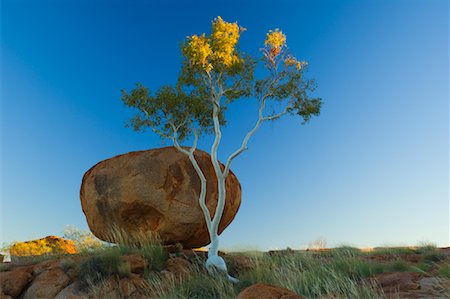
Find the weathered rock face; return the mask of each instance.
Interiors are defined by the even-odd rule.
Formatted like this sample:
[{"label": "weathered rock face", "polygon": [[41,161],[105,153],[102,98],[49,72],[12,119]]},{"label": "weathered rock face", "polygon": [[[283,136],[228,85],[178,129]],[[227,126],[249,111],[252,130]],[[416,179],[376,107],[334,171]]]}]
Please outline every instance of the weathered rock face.
[{"label": "weathered rock face", "polygon": [[[82,208],[90,228],[94,235],[103,240],[111,242],[120,242],[114,238],[114,229],[125,231],[129,237],[134,237],[140,234],[150,232],[157,232],[165,244],[181,243],[184,248],[195,248],[207,245],[210,241],[204,217],[198,202],[198,198],[200,191],[200,181],[187,156],[181,153],[173,147],[167,147],[153,150],[133,152],[108,159],[100,162],[84,174],[80,192]],[[241,186],[235,175],[231,171],[226,181],[226,201],[223,216],[219,226],[219,234],[229,225],[234,218],[239,208],[241,199]],[[207,179],[206,205],[213,217],[217,203],[217,179],[209,155],[205,152],[196,149],[195,157]]]},{"label": "weathered rock face", "polygon": [[14,244],[10,247],[10,252],[12,261],[26,261],[28,257],[32,258],[36,256],[46,254],[46,255],[59,254],[73,254],[78,253],[73,241],[54,236],[47,236],[47,237],[30,241],[22,242],[18,242]]}]

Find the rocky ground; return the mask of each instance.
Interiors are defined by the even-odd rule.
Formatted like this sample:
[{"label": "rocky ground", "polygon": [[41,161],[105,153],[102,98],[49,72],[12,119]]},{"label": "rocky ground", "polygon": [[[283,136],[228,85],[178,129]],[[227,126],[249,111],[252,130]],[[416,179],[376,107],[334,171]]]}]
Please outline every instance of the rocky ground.
[{"label": "rocky ground", "polygon": [[[82,280],[85,274],[80,269],[80,265],[93,258],[92,254],[78,254],[55,257],[39,262],[33,261],[19,261],[12,263],[2,263],[0,270],[0,295],[1,299],[18,298],[72,298],[159,298],[164,294],[170,299],[172,293],[163,288],[191,288],[188,292],[192,298],[214,298],[218,296],[245,298],[346,298],[346,295],[330,293],[314,296],[314,289],[308,295],[283,288],[283,280],[278,285],[269,285],[269,276],[259,275],[264,271],[255,268],[261,267],[253,255],[236,253],[222,254],[226,260],[231,274],[243,280],[241,284],[229,286],[223,281],[223,285],[232,291],[216,292],[209,290],[196,290],[202,283],[201,278],[197,286],[192,283],[192,276],[199,275],[198,267],[205,258],[205,252],[197,252],[190,250],[182,250],[177,252],[168,252],[162,268],[156,270],[152,265],[152,261],[138,253],[125,253],[120,256],[120,269],[113,273],[104,272],[98,264],[94,264],[94,270],[101,274],[94,285]],[[349,274],[358,284],[372,285],[383,298],[450,298],[450,270],[450,248],[440,248],[429,252],[412,251],[407,253],[390,251],[359,254],[352,257],[352,265],[360,265],[354,268],[363,274],[357,277]],[[333,260],[335,256],[332,251],[301,252],[313,257],[311,259],[318,267]],[[293,249],[259,254],[265,255],[264,259],[277,259],[299,253]],[[380,265],[384,270],[368,271],[364,270],[367,265],[375,266]],[[258,281],[248,277],[260,277],[262,281]],[[182,281],[190,281],[187,287]],[[205,284],[211,283],[204,280]],[[155,285],[156,280],[159,284]]]}]

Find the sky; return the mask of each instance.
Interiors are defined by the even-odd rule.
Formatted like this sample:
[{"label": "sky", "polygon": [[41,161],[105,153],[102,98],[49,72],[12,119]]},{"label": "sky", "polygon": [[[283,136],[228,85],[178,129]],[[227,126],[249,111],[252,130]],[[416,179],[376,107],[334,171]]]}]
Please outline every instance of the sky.
[{"label": "sky", "polygon": [[[262,126],[249,142],[249,150],[234,160],[232,168],[243,188],[241,207],[232,224],[222,233],[220,246],[225,249],[247,249],[302,248],[322,237],[329,247],[345,244],[362,247],[432,244],[449,246],[449,4],[446,0],[350,1],[154,1],[46,0],[40,1],[6,0],[1,3],[1,170],[0,243],[61,234],[66,225],[89,229],[78,198],[82,175],[97,162],[119,154],[169,145],[152,133],[137,133],[123,125],[134,113],[120,102],[120,89],[131,89],[137,81],[154,90],[164,84],[174,84],[180,69],[180,43],[186,36],[210,31],[211,21],[219,15],[230,23],[236,21],[247,29],[241,37],[240,49],[257,57],[268,29],[280,28],[287,36],[287,43],[292,53],[309,62],[308,76],[316,80],[319,86],[313,95],[323,98],[324,105],[320,115],[303,126],[300,118],[288,117]],[[244,136],[257,119],[256,101],[236,101],[227,111],[228,125],[224,128],[219,157],[222,161],[240,145]],[[210,135],[200,141],[199,148],[209,151],[212,139]]]}]

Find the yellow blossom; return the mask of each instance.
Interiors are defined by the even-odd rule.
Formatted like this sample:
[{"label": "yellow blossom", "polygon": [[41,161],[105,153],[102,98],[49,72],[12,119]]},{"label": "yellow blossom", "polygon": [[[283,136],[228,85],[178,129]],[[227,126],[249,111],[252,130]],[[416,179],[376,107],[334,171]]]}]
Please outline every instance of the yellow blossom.
[{"label": "yellow blossom", "polygon": [[277,29],[273,30],[269,30],[269,31],[266,35],[266,39],[264,43],[265,45],[269,47],[269,53],[274,56],[278,55],[281,51],[281,50],[286,43],[286,38],[285,34],[283,34],[281,30]]},{"label": "yellow blossom", "polygon": [[210,59],[212,54],[212,50],[210,45],[209,40],[203,33],[201,36],[193,35],[188,37],[188,41],[182,49],[183,52],[193,66],[202,68],[209,72],[212,68],[212,64],[210,63]]},{"label": "yellow blossom", "polygon": [[225,67],[229,67],[240,60],[236,53],[235,49],[240,37],[240,33],[245,29],[238,26],[237,22],[233,23],[226,22],[219,16],[212,22],[212,27],[211,42],[213,50],[213,56],[216,63],[222,63]]},{"label": "yellow blossom", "polygon": [[289,67],[290,66],[294,66],[298,71],[307,65],[307,62],[303,61],[299,61],[294,57],[290,56],[284,60],[284,62],[285,66]]}]

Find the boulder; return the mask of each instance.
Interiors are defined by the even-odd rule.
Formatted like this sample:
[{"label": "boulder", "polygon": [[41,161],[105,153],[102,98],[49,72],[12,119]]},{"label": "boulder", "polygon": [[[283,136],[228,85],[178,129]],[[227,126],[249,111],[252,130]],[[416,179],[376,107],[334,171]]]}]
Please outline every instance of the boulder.
[{"label": "boulder", "polygon": [[38,275],[33,281],[32,285],[28,288],[23,297],[23,299],[40,298],[54,298],[65,288],[71,283],[70,278],[66,275],[62,269],[58,268],[54,268],[50,270],[45,271]]},{"label": "boulder", "polygon": [[19,262],[23,261],[32,260],[36,256],[42,255],[65,254],[74,254],[78,252],[73,241],[64,239],[56,236],[47,236],[47,237],[39,239],[29,241],[21,242],[14,243],[10,248],[11,258],[13,262]]},{"label": "boulder", "polygon": [[304,298],[289,290],[284,288],[279,287],[266,284],[259,283],[248,287],[239,293],[236,299],[304,299]]},{"label": "boulder", "polygon": [[[105,241],[116,243],[121,243],[124,236],[117,237],[117,231],[126,232],[125,238],[132,239],[150,233],[157,233],[165,245],[180,243],[185,248],[197,248],[207,245],[210,241],[204,217],[198,202],[198,198],[200,191],[200,181],[188,157],[173,147],[166,147],[157,149],[127,153],[100,162],[87,171],[83,177],[80,193],[81,204],[89,226],[94,235]],[[219,229],[219,234],[229,225],[234,218],[239,208],[241,200],[241,186],[235,175],[231,171],[225,183],[227,192],[225,206]],[[217,179],[210,159],[210,155],[203,151],[196,150],[195,156],[207,180],[206,204],[213,217],[217,204]]]},{"label": "boulder", "polygon": [[0,272],[0,293],[2,293],[6,296],[10,296],[14,298],[18,297],[24,290],[28,284],[32,281],[33,277],[31,273],[31,268],[25,267],[21,267],[10,271],[4,272]]}]

